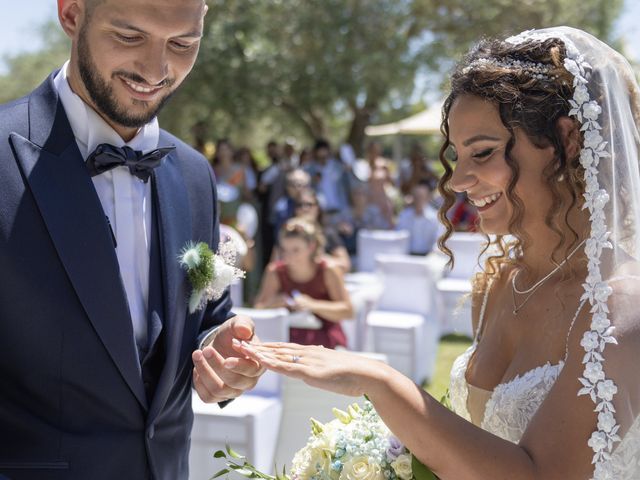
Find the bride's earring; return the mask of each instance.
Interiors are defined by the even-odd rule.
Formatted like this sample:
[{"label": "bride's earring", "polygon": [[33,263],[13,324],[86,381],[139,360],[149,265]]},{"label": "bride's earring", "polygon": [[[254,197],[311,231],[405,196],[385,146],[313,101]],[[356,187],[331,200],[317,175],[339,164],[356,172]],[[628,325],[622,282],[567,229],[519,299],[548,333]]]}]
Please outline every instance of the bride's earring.
[{"label": "bride's earring", "polygon": [[564,175],[565,174],[559,174],[561,175],[557,178],[557,182],[563,182],[565,178]]}]

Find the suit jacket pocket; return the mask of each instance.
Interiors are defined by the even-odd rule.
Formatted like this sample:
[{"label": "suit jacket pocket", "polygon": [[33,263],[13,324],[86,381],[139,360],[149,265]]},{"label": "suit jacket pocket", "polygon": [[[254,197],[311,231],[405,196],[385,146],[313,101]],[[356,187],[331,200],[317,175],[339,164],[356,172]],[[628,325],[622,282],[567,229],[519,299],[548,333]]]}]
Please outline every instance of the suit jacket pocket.
[{"label": "suit jacket pocket", "polygon": [[69,468],[69,463],[61,461],[55,462],[7,462],[0,460],[0,473],[6,470],[65,470]]}]

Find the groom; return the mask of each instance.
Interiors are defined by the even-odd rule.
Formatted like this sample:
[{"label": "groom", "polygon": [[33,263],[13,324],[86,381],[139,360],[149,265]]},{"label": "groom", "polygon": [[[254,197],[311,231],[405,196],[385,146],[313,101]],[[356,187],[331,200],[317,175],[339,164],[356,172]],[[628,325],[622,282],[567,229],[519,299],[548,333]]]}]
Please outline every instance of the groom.
[{"label": "groom", "polygon": [[71,60],[28,96],[0,108],[0,478],[50,480],[56,479],[101,480],[186,480],[191,419],[191,385],[206,402],[223,402],[254,386],[261,372],[257,364],[238,357],[232,347],[233,340],[253,337],[253,322],[232,315],[228,294],[190,315],[186,304],[192,289],[177,259],[187,242],[205,241],[213,248],[218,244],[215,179],[205,159],[185,144],[158,127],[156,114],[189,73],[197,57],[206,9],[204,0],[57,0],[60,23],[72,41]]}]

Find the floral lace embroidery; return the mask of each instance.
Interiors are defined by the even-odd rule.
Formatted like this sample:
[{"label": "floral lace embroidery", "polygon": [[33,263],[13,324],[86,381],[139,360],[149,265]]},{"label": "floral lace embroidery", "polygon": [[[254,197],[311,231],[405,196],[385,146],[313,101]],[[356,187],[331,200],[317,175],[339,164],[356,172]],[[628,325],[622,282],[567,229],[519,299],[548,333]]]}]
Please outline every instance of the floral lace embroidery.
[{"label": "floral lace embroidery", "polygon": [[495,389],[492,396],[486,405],[482,428],[506,440],[516,443],[520,440],[530,421],[550,391],[565,363],[561,361],[553,366],[550,362],[517,376],[511,381],[498,385]]},{"label": "floral lace embroidery", "polygon": [[[481,427],[486,430],[504,439],[517,443],[520,439],[531,419],[550,391],[564,365],[563,360],[554,365],[548,363],[528,371],[507,382],[498,385],[487,403]],[[450,394],[450,400],[453,411],[470,422],[470,414],[467,407],[468,391],[466,380],[466,369],[477,344],[475,343],[455,360],[451,371]]]}]

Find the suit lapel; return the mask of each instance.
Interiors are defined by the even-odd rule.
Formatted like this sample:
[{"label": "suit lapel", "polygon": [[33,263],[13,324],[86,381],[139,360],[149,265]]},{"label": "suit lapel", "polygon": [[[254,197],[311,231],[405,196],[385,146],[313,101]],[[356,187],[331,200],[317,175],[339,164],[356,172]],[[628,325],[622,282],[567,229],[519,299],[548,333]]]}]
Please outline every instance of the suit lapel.
[{"label": "suit lapel", "polygon": [[29,99],[30,140],[14,132],[10,137],[19,165],[35,199],[56,249],[76,293],[98,335],[126,382],[145,409],[146,401],[134,339],[131,319],[120,275],[112,238],[98,197],[80,154],[63,108],[58,99],[50,77]]},{"label": "suit lapel", "polygon": [[[166,360],[149,412],[149,421],[153,421],[163,406],[172,387],[177,371],[187,312],[187,300],[191,289],[185,273],[179,265],[178,258],[180,252],[191,239],[191,215],[188,196],[185,183],[177,163],[177,155],[175,151],[166,157],[161,165],[154,170],[153,177],[156,186],[154,204],[157,209],[164,297],[164,303],[166,338],[167,345]],[[165,145],[161,137],[161,145]]]}]

